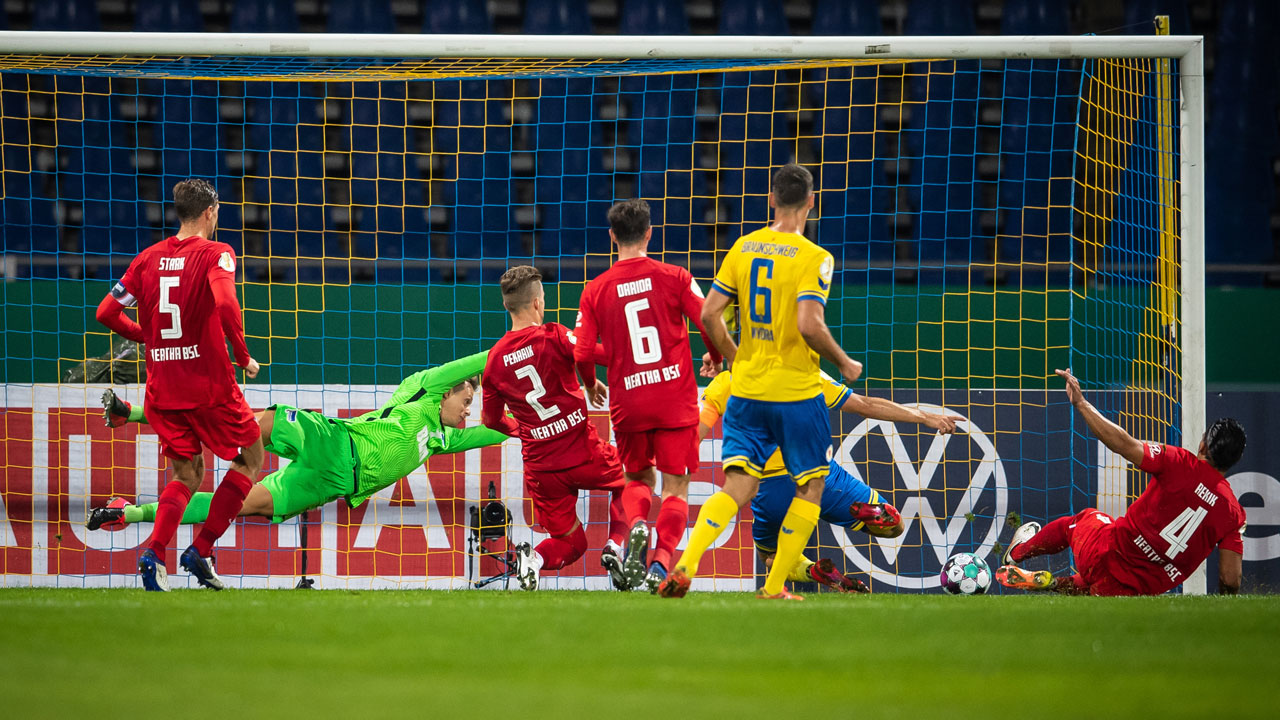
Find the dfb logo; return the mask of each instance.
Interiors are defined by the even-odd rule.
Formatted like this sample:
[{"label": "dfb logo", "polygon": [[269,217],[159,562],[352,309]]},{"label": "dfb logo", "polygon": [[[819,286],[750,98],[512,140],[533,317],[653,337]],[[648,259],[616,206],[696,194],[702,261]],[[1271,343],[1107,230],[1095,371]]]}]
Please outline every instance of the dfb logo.
[{"label": "dfb logo", "polygon": [[[866,556],[851,542],[845,528],[831,526],[837,540],[851,561],[862,571],[870,573],[874,579],[908,590],[936,587],[938,573],[963,536],[970,539],[961,549],[985,558],[994,548],[1007,514],[1008,486],[1002,462],[991,439],[967,419],[962,419],[953,435],[934,434],[918,463],[912,459],[894,422],[865,419],[844,438],[836,458],[853,475],[862,479],[862,468],[854,459],[854,449],[865,441],[862,457],[876,475],[866,482],[883,494],[901,501],[899,507],[905,532],[898,538],[873,538],[884,564],[880,564],[873,548]],[[958,416],[956,412],[920,403],[911,407]],[[918,548],[919,560],[899,554],[906,548]],[[892,479],[879,470],[887,465],[894,469]],[[895,489],[893,497],[884,491]]]}]

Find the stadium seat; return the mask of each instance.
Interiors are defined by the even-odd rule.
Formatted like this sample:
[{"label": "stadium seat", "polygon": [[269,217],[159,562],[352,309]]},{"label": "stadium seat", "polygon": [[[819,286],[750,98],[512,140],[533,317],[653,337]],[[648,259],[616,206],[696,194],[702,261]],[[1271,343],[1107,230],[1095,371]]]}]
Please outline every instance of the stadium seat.
[{"label": "stadium seat", "polygon": [[975,12],[972,0],[909,0],[905,26],[905,35],[976,35]]},{"label": "stadium seat", "polygon": [[879,4],[877,0],[816,0],[813,14],[812,29],[813,35],[850,36],[875,36],[881,34],[882,28],[879,13]]},{"label": "stadium seat", "polygon": [[376,33],[391,34],[396,32],[396,24],[391,11],[390,0],[347,0],[343,2],[334,2],[329,4],[327,30],[331,33]]},{"label": "stadium seat", "polygon": [[493,33],[492,21],[488,13],[484,0],[426,0],[424,10],[423,33],[480,34]]},{"label": "stadium seat", "polygon": [[689,20],[682,0],[626,0],[622,8],[619,23],[619,33],[633,35],[681,35],[690,33]]},{"label": "stadium seat", "polygon": [[299,21],[293,0],[236,0],[230,17],[229,28],[231,32],[270,32],[293,33],[299,32]]},{"label": "stadium seat", "polygon": [[204,32],[204,22],[198,3],[184,2],[174,2],[170,0],[136,0],[135,7],[134,30],[142,32]]},{"label": "stadium seat", "polygon": [[589,250],[602,251],[591,230],[605,227],[604,218],[612,198],[611,177],[604,171],[602,129],[596,115],[593,77],[592,78],[545,79],[539,81],[541,96],[537,102],[533,144],[536,165],[535,180],[535,200],[538,213],[537,234],[537,251],[539,255],[582,254]]},{"label": "stadium seat", "polygon": [[1070,33],[1069,4],[1060,0],[1005,0],[1001,16],[1001,35],[1065,35]]},{"label": "stadium seat", "polygon": [[569,34],[588,35],[592,33],[592,26],[586,0],[528,0],[525,4],[524,33],[529,34],[552,35],[550,34]]},{"label": "stadium seat", "polygon": [[31,29],[39,31],[99,31],[101,28],[97,5],[94,0],[42,0],[33,4]]},{"label": "stadium seat", "polygon": [[1214,160],[1206,165],[1206,188],[1207,216],[1214,220],[1207,224],[1206,257],[1211,262],[1268,262],[1275,256],[1269,220],[1276,197],[1271,165],[1280,150],[1276,119],[1280,75],[1269,29],[1280,26],[1280,11],[1271,3],[1229,3],[1224,6],[1218,36],[1216,61],[1209,88],[1209,109],[1206,145],[1206,155]]},{"label": "stadium seat", "polygon": [[725,0],[720,7],[719,34],[740,36],[747,35],[783,35],[790,34],[790,29],[782,4],[776,0]]}]

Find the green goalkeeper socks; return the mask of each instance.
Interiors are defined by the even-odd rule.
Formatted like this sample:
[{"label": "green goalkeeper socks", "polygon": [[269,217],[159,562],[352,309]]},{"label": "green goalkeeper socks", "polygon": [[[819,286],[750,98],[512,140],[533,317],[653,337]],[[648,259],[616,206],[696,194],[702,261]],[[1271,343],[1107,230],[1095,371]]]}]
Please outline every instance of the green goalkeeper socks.
[{"label": "green goalkeeper socks", "polygon": [[[204,522],[208,515],[210,504],[213,494],[205,492],[193,493],[181,519],[181,524],[192,524]],[[124,508],[124,518],[127,523],[148,522],[154,522],[158,503],[149,503],[140,505],[129,505]]]}]

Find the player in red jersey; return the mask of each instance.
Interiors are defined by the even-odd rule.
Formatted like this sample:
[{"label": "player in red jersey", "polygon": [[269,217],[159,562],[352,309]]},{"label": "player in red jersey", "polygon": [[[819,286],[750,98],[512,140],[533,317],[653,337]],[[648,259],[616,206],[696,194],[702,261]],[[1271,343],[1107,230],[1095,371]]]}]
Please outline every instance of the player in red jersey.
[{"label": "player in red jersey", "polygon": [[[1219,419],[1205,432],[1196,454],[1179,447],[1138,441],[1118,425],[1105,419],[1083,396],[1079,385],[1068,369],[1055,372],[1065,380],[1068,397],[1092,431],[1107,447],[1152,476],[1144,492],[1117,520],[1092,508],[1051,522],[1042,529],[1036,522],[1020,526],[1004,555],[1005,564],[995,575],[1007,587],[1109,596],[1161,594],[1180,584],[1202,564],[1216,545],[1219,549],[1219,593],[1236,594],[1240,588],[1245,514],[1223,474],[1239,460],[1247,443],[1244,431],[1235,419]],[[1077,574],[1054,579],[1048,571],[1028,572],[1016,564],[1034,556],[1060,552],[1068,547],[1074,552]]]},{"label": "player in red jersey", "polygon": [[[618,262],[587,285],[580,300],[575,353],[580,376],[589,379],[596,376],[592,347],[599,336],[607,356],[613,429],[628,483],[621,502],[630,528],[625,571],[632,588],[646,583],[652,592],[667,574],[672,554],[687,526],[689,475],[698,468],[700,442],[698,436],[699,406],[686,318],[692,319],[701,332],[702,292],[688,270],[652,260],[646,254],[651,234],[649,205],[641,199],[618,202],[609,210],[610,236],[618,250]],[[655,468],[663,473],[662,502],[656,523],[657,543],[646,573],[645,558],[650,536],[647,521],[656,484]],[[721,359],[713,346],[709,364],[718,367]],[[603,402],[588,388],[593,406]]]},{"label": "player in red jersey", "polygon": [[[601,559],[618,589],[630,589],[623,580],[622,567],[617,551],[627,529],[620,505],[624,483],[616,449],[602,442],[587,415],[587,407],[574,367],[574,337],[562,324],[544,323],[545,295],[539,271],[531,266],[519,266],[509,269],[500,280],[504,305],[511,315],[512,328],[491,348],[483,375],[483,425],[521,440],[527,492],[533,502],[537,522],[550,536],[532,549],[527,542],[517,546],[517,577],[524,590],[536,590],[539,569],[560,569],[579,559],[587,548],[587,538],[575,510],[578,490],[606,490],[611,493],[609,542]],[[594,374],[589,377],[600,394],[606,391]],[[504,413],[509,406],[514,419]]]},{"label": "player in red jersey", "polygon": [[[217,590],[224,588],[208,559],[212,546],[238,514],[263,462],[259,427],[238,386],[227,355],[226,340],[230,340],[236,363],[253,379],[260,367],[247,350],[235,287],[235,254],[229,245],[211,240],[217,225],[219,208],[217,192],[209,182],[192,178],[174,185],[174,206],[181,224],[178,233],[142,251],[97,308],[98,321],[122,336],[146,345],[146,415],[171,463],[172,479],[160,494],[154,529],[138,563],[144,586],[149,591],[169,590],[163,554],[204,474],[202,446],[232,464],[215,491],[202,532],[180,557],[181,566],[205,586]],[[138,323],[123,313],[124,308],[137,305]]]}]

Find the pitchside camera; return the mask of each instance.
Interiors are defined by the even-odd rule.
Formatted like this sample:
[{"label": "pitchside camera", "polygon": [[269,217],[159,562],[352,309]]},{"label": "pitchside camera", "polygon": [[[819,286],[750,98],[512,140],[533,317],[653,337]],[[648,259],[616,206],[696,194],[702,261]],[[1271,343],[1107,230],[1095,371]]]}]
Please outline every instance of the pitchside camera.
[{"label": "pitchside camera", "polygon": [[496,499],[496,484],[491,480],[488,489],[488,499],[478,510],[474,505],[471,509],[471,518],[470,529],[474,537],[478,537],[481,542],[506,537],[512,521],[512,515],[503,502]]}]

